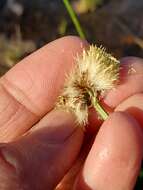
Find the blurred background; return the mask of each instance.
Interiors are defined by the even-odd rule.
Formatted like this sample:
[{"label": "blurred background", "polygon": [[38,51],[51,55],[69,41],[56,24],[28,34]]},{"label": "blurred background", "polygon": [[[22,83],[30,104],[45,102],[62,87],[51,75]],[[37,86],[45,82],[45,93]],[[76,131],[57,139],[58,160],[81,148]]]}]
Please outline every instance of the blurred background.
[{"label": "blurred background", "polygon": [[[77,35],[76,31],[70,18],[61,0],[0,0],[0,75],[6,72],[6,71],[24,57],[45,44],[59,37],[70,34]],[[87,40],[91,43],[101,44],[105,47],[118,58],[129,55],[143,57],[143,0],[76,0],[70,0],[78,16],[82,26],[86,34]]]},{"label": "blurred background", "polygon": [[[61,0],[0,0],[0,76],[3,74],[20,60],[42,46],[55,39],[67,35],[78,35],[71,20]],[[110,52],[118,58],[125,56],[136,56],[143,57],[143,0],[74,0],[70,0],[71,3],[74,9],[77,14],[83,29],[84,29],[87,39],[90,43],[94,43],[105,46],[109,52]],[[143,189],[143,172],[139,178],[135,189]]]}]

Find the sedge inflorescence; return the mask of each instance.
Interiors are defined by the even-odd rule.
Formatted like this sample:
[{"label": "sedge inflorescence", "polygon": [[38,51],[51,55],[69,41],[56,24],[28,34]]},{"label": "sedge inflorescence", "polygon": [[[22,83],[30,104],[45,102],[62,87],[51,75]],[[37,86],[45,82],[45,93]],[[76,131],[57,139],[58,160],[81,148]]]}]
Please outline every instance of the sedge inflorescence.
[{"label": "sedge inflorescence", "polygon": [[79,124],[84,124],[84,125],[88,123],[88,110],[89,106],[91,107],[95,107],[95,99],[96,99],[98,103],[98,97],[103,95],[106,91],[111,89],[115,87],[119,78],[119,61],[110,54],[106,52],[104,48],[91,45],[88,50],[84,50],[82,54],[82,55],[77,57],[77,62],[74,68],[68,77],[65,83],[64,88],[61,94],[58,98],[57,102],[56,107],[62,109],[66,111],[69,111],[74,113]]}]

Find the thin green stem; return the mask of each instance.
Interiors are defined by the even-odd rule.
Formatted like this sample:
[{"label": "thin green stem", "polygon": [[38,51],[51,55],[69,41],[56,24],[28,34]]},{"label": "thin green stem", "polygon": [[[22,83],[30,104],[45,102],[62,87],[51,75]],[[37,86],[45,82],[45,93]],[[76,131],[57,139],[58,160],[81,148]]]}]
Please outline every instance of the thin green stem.
[{"label": "thin green stem", "polygon": [[93,92],[89,89],[86,89],[88,94],[89,94],[89,95],[91,102],[91,106],[94,107],[97,112],[100,116],[102,120],[106,120],[108,118],[108,114],[100,104],[99,100],[97,98]]},{"label": "thin green stem", "polygon": [[[71,18],[73,23],[75,26],[76,30],[81,38],[84,39],[86,39],[85,35],[82,28],[76,15],[69,1],[70,0],[63,0],[63,2]],[[97,97],[96,99],[91,92],[92,91],[87,90],[90,96],[91,98],[92,96],[92,105],[96,110],[103,120],[106,120],[108,116],[107,112],[106,112],[100,104],[98,100],[97,101]]]},{"label": "thin green stem", "polygon": [[93,97],[92,104],[92,105],[96,110],[102,119],[105,120],[108,118],[108,114],[103,108],[100,104],[97,98],[95,97]]},{"label": "thin green stem", "polygon": [[82,39],[86,39],[85,35],[82,28],[76,15],[69,1],[70,0],[63,0],[63,2],[71,18],[73,23],[74,23],[76,29],[79,35]]}]

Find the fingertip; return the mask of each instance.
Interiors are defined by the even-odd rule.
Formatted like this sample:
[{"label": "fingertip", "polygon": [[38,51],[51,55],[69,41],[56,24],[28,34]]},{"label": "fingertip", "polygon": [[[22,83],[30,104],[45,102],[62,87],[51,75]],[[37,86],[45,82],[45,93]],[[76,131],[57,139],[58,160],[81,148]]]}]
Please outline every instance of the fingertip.
[{"label": "fingertip", "polygon": [[52,42],[51,42],[53,46],[54,42],[56,46],[58,41],[58,43],[64,43],[65,45],[69,45],[74,47],[78,47],[82,49],[86,47],[84,46],[89,46],[88,42],[85,40],[84,40],[77,36],[72,35],[66,36],[65,36],[58,39]]},{"label": "fingertip", "polygon": [[120,59],[120,63],[123,64],[132,65],[130,64],[135,64],[139,65],[143,63],[143,59],[138,57],[130,56],[126,57],[124,57]]},{"label": "fingertip", "polygon": [[120,70],[120,78],[119,83],[115,88],[108,92],[104,99],[105,104],[106,104],[111,107],[114,108],[127,98],[132,95],[143,92],[143,86],[141,82],[143,79],[143,59],[135,57],[127,57],[121,59]]},{"label": "fingertip", "polygon": [[96,137],[95,141],[83,168],[83,180],[87,187],[92,190],[97,189],[101,189],[99,190],[105,189],[109,190],[116,189],[124,189],[128,190],[133,189],[139,171],[142,158],[143,154],[142,147],[143,143],[142,138],[142,133],[138,124],[130,115],[123,112],[116,112],[111,114],[107,120],[103,123]]},{"label": "fingertip", "polygon": [[[128,98],[131,96],[133,96],[138,93],[138,94],[143,92],[143,86],[141,81],[143,80],[143,60],[142,58],[134,57],[125,57],[120,60],[120,77],[119,84],[113,89],[109,91],[103,99],[101,103],[107,112],[111,113],[117,107],[121,104]],[[91,111],[91,112],[89,115],[89,129],[91,129],[93,131],[97,131],[98,127],[101,123],[101,122],[98,118],[97,114],[95,112]]]},{"label": "fingertip", "polygon": [[118,105],[115,109],[115,111],[123,111],[130,114],[131,115],[137,120],[140,125],[143,131],[142,125],[143,127],[143,116],[142,118],[143,114],[143,94],[141,93],[137,93],[139,94],[136,94],[132,96],[131,96]]}]

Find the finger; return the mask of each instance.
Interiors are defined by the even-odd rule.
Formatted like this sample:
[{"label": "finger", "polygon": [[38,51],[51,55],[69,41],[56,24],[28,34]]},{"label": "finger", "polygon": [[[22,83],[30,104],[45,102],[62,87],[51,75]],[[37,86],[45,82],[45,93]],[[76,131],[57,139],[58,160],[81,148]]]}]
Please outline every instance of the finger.
[{"label": "finger", "polygon": [[120,80],[120,84],[114,89],[109,92],[105,98],[104,101],[107,105],[113,108],[114,108],[118,105],[124,100],[130,96],[135,94],[143,92],[143,85],[141,81],[143,81],[143,59],[133,57],[129,57],[121,60]]},{"label": "finger", "polygon": [[[120,82],[118,86],[114,89],[108,92],[104,99],[101,103],[105,110],[109,112],[109,113],[113,112],[114,108],[116,107],[127,98],[137,93],[139,93],[143,92],[143,85],[141,81],[143,80],[143,59],[133,57],[129,57],[127,58],[123,58],[121,61],[121,63],[120,68],[121,66],[120,73]],[[101,121],[99,122],[98,116],[96,112],[95,111],[91,111],[89,115],[89,126],[88,130],[92,131],[91,132],[91,133],[96,132],[101,124]]]},{"label": "finger", "polygon": [[[129,113],[136,118],[136,119],[140,124],[141,128],[143,125],[143,116],[142,118],[143,114],[143,94],[136,94],[132,96],[123,101],[121,104],[119,104],[115,110],[116,111],[127,111],[125,112]],[[78,174],[77,173],[76,170],[78,169],[74,167],[73,166],[72,170],[65,178],[61,183],[59,186],[58,190],[61,189],[70,189],[70,188],[73,184],[75,180],[76,175],[74,176],[74,180],[73,177],[73,173],[74,173]],[[95,130],[96,126],[95,123],[92,123],[92,126]],[[96,119],[92,118],[93,119],[92,122]],[[81,165],[84,162],[80,162]],[[81,167],[80,165],[79,170]],[[95,118],[95,113],[94,116]],[[92,130],[91,132],[93,132]]]},{"label": "finger", "polygon": [[82,176],[78,182],[76,189],[85,189],[96,190],[100,189],[113,190],[113,189],[120,190],[130,190],[134,187],[136,180],[140,167],[143,154],[142,148],[143,144],[143,135],[138,124],[131,116],[124,113],[119,112],[115,112],[104,122],[98,133],[92,148],[85,163],[82,174]]},{"label": "finger", "polygon": [[82,51],[82,50],[87,44],[76,37],[65,37],[51,43],[37,51],[19,63],[7,73],[0,80],[0,141],[10,141],[22,134],[26,131],[44,115],[52,109],[54,105],[55,100],[64,82],[65,74],[69,72],[75,60],[75,56]]},{"label": "finger", "polygon": [[88,135],[87,136],[87,132],[86,134],[80,151],[80,154],[78,156],[76,160],[68,172],[60,182],[56,188],[56,190],[70,190],[74,188],[75,181],[78,175],[82,168],[86,158],[90,150],[94,140],[94,136]]},{"label": "finger", "polygon": [[125,100],[120,104],[119,104],[115,110],[116,111],[124,111],[128,113],[134,117],[139,122],[141,127],[143,127],[143,94],[141,93],[137,94],[136,94],[130,97]]},{"label": "finger", "polygon": [[29,190],[43,190],[47,189],[49,190],[53,189],[62,178],[69,169],[73,163],[80,149],[82,142],[83,138],[83,134],[82,130],[75,125],[74,118],[69,114],[57,111],[53,111],[49,113],[46,123],[45,124],[43,120],[43,126],[42,126],[31,133],[12,143],[4,144],[0,145],[0,159],[1,163],[0,168],[0,190],[2,186],[5,190],[11,190],[11,187],[15,187],[14,190],[24,189]]}]

